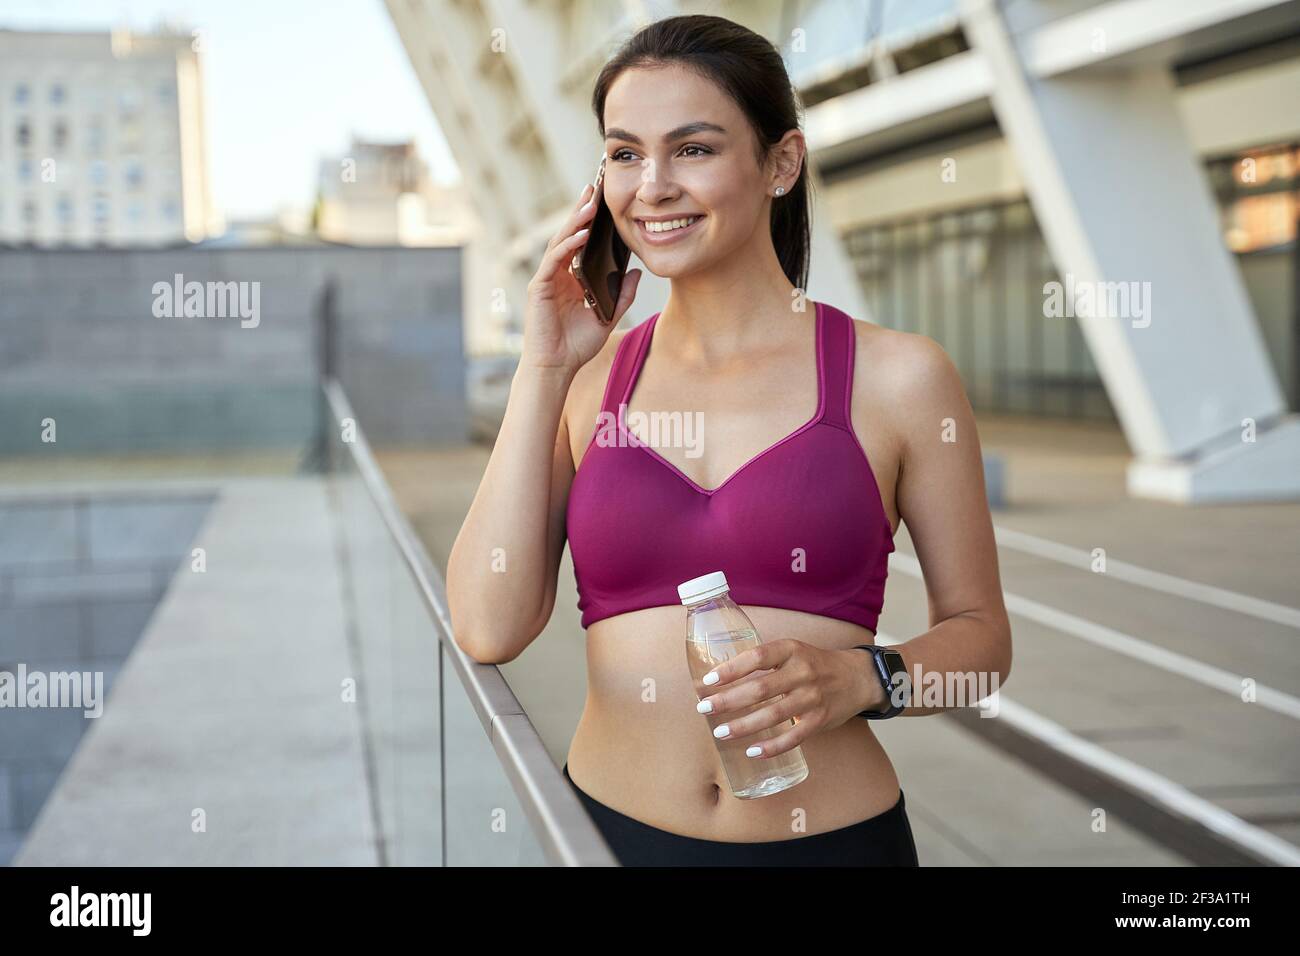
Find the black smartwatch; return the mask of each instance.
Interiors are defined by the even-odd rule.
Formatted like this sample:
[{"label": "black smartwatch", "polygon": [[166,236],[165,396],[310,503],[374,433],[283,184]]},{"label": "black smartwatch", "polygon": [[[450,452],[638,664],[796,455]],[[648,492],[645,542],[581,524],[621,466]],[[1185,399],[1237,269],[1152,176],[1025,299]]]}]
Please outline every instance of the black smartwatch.
[{"label": "black smartwatch", "polygon": [[[882,711],[861,711],[857,716],[869,719],[887,719],[898,715],[910,701],[910,687],[907,681],[906,669],[901,653],[891,648],[874,645],[857,645],[854,649],[862,648],[871,655],[875,671],[881,680],[887,699],[886,709]],[[898,685],[903,688],[903,704],[893,704],[894,678],[895,674],[903,674],[903,680]]]}]

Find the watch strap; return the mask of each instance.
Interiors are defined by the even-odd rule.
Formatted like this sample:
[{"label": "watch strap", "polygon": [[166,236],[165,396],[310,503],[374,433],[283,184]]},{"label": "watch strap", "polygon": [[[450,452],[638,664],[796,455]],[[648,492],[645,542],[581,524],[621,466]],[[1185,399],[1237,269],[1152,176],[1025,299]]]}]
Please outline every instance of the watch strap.
[{"label": "watch strap", "polygon": [[886,663],[882,653],[889,648],[882,648],[877,645],[856,645],[854,649],[862,649],[868,652],[872,659],[871,664],[873,671],[880,680],[886,695],[887,705],[883,711],[876,711],[864,710],[859,712],[857,716],[867,719],[888,719],[896,716],[904,710],[905,705],[893,704],[892,697],[894,688],[892,679],[893,673]]}]

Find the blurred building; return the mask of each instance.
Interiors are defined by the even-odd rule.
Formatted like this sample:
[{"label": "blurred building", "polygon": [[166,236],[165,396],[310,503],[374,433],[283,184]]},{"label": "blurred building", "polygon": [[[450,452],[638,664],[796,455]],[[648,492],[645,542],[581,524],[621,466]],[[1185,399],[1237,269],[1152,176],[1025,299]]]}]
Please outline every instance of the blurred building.
[{"label": "blurred building", "polygon": [[414,142],[390,143],[368,142],[355,138],[346,155],[323,160],[320,168],[317,231],[325,240],[358,244],[449,245],[463,241],[467,232],[470,215],[461,190],[439,187],[433,183]]},{"label": "blurred building", "polygon": [[219,230],[211,198],[200,54],[191,35],[171,32],[137,33],[126,30],[98,33],[0,31],[0,243],[136,245],[196,241]]},{"label": "blurred building", "polygon": [[[1296,167],[1300,133],[1300,5],[1292,0],[1225,0],[1212,4],[1165,0],[1017,0],[763,0],[741,3],[646,2],[549,4],[387,0],[387,7],[453,150],[482,223],[479,242],[493,254],[478,279],[467,279],[467,318],[498,351],[517,343],[524,289],[547,241],[596,167],[602,148],[589,104],[594,75],[621,41],[653,18],[707,12],[740,21],[776,42],[802,98],[817,200],[809,294],[883,325],[933,336],[958,364],[973,404],[980,410],[1118,421],[1135,456],[1128,478],[1133,493],[1186,501],[1300,495],[1300,432],[1297,375]],[[638,322],[663,302],[667,285],[646,274],[627,322]],[[1070,308],[1083,290],[1122,310]],[[1048,289],[1062,287],[1068,307],[1053,310]]]},{"label": "blurred building", "polygon": [[206,248],[232,248],[258,246],[290,246],[321,245],[325,243],[313,228],[311,207],[300,207],[294,204],[287,204],[267,215],[248,218],[226,219],[224,231],[219,235],[207,238],[197,245]]}]

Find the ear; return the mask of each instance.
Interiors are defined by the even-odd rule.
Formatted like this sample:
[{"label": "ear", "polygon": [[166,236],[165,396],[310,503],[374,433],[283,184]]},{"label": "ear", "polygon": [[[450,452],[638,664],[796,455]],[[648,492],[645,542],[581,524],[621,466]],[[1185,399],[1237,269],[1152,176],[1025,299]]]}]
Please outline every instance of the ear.
[{"label": "ear", "polygon": [[804,161],[806,150],[806,141],[801,131],[797,129],[790,129],[772,149],[770,154],[773,170],[769,190],[777,185],[785,185],[788,193],[798,178]]}]

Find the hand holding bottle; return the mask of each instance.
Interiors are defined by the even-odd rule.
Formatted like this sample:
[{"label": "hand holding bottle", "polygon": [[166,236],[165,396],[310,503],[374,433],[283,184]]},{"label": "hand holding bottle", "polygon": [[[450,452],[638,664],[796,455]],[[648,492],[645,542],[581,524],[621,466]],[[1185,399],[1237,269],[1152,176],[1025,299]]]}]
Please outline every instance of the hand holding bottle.
[{"label": "hand holding bottle", "polygon": [[[859,649],[827,649],[793,639],[780,639],[761,643],[718,665],[701,679],[707,689],[722,688],[701,700],[697,710],[722,720],[719,738],[740,740],[770,729],[781,731],[774,737],[756,742],[746,751],[749,756],[769,758],[787,752],[814,734],[843,725],[864,710],[882,710],[887,704],[883,687],[875,677],[869,654]],[[765,707],[753,708],[764,701],[770,701]]]}]

